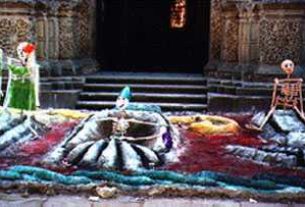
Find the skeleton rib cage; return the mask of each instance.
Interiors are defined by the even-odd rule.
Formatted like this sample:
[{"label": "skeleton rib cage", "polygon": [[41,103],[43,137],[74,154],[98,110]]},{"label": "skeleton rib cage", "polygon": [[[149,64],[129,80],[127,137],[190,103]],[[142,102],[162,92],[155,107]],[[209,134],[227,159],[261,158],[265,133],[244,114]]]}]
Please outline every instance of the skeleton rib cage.
[{"label": "skeleton rib cage", "polygon": [[295,109],[297,108],[302,114],[303,112],[303,105],[302,88],[302,84],[303,80],[301,79],[276,79],[275,82],[274,86],[273,97],[271,107],[283,107],[284,109],[288,109],[292,108]]}]

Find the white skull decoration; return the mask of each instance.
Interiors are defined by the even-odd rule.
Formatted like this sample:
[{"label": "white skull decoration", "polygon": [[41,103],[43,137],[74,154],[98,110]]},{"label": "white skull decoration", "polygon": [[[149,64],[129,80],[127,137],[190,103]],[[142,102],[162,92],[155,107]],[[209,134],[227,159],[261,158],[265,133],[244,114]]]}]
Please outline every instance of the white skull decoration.
[{"label": "white skull decoration", "polygon": [[17,53],[18,57],[24,65],[27,64],[28,60],[29,60],[29,56],[35,52],[35,45],[32,44],[27,42],[23,42],[19,44],[17,48]]},{"label": "white skull decoration", "polygon": [[294,65],[293,61],[289,60],[284,60],[281,65],[281,69],[286,73],[288,77],[290,77],[294,71],[295,67],[295,63]]}]

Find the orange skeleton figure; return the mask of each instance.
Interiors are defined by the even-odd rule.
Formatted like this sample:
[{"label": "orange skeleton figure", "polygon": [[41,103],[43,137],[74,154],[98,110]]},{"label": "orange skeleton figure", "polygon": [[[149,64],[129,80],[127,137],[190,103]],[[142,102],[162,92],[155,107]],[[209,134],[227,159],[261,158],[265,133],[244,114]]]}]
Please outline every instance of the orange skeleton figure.
[{"label": "orange skeleton figure", "polygon": [[253,126],[254,125],[248,127],[253,128],[261,131],[270,118],[278,107],[285,109],[291,109],[295,110],[302,120],[305,122],[303,107],[302,86],[303,79],[299,78],[291,78],[291,76],[294,71],[295,65],[291,60],[284,60],[281,65],[281,69],[287,74],[287,78],[281,79],[276,78],[274,81],[273,94],[272,99],[271,108],[267,115],[259,127]]}]

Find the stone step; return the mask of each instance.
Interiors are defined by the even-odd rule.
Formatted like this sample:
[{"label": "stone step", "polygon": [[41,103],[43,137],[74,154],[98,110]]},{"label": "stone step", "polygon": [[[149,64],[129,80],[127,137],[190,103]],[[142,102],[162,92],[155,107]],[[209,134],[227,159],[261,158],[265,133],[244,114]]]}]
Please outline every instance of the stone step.
[{"label": "stone step", "polygon": [[226,86],[220,85],[212,84],[207,86],[208,90],[208,92],[218,93],[229,94],[235,94],[236,92],[236,87],[234,86]]},{"label": "stone step", "polygon": [[133,95],[132,103],[158,104],[165,111],[180,111],[184,110],[197,111],[204,111],[207,107],[206,103],[207,101],[207,89],[206,85],[207,81],[201,74],[168,74],[162,73],[158,74],[146,73],[103,73],[92,76],[86,76],[86,80],[82,92],[79,97],[76,107],[80,109],[99,110],[113,107],[120,91],[127,85],[131,87]]},{"label": "stone step", "polygon": [[[40,81],[40,86],[41,90],[71,90],[82,89],[84,83],[84,79],[80,78],[73,78],[65,77],[67,78],[61,77],[63,78],[41,78]],[[6,77],[2,82],[2,88],[5,89],[6,89],[8,81]]]},{"label": "stone step", "polygon": [[[129,85],[132,89],[133,92],[143,92],[164,93],[178,93],[199,94],[203,94],[207,92],[207,90],[206,86],[202,85],[171,85],[162,85],[140,84],[129,84]],[[83,90],[87,92],[118,92],[122,90],[126,85],[127,84],[85,84]]]},{"label": "stone step", "polygon": [[[81,90],[83,85],[84,84],[68,83],[64,83],[60,84],[54,83],[40,83],[40,89],[41,91],[52,90]],[[7,85],[8,84],[4,83],[2,85],[2,90],[4,90],[5,91],[7,87]]]},{"label": "stone step", "polygon": [[[257,87],[251,86],[247,86],[239,87],[228,85],[224,85],[212,84],[207,86],[208,90],[208,92],[213,93],[227,94],[236,95],[255,96],[272,96],[273,89],[272,85],[270,86],[261,87],[260,85],[257,85]],[[305,86],[303,86],[303,91],[305,91]]]},{"label": "stone step", "polygon": [[[202,112],[207,110],[207,105],[205,104],[194,104],[176,103],[155,103],[158,105],[162,108],[163,111],[198,111]],[[78,109],[95,110],[99,110],[112,108],[115,106],[115,102],[113,101],[78,101],[76,107]],[[146,104],[148,103],[143,103]]]},{"label": "stone step", "polygon": [[[183,103],[206,103],[207,99],[206,95],[202,94],[180,94],[172,93],[174,94],[146,93],[133,93],[132,96],[133,96],[132,101],[135,102],[150,102],[154,103],[154,102]],[[92,100],[93,101],[115,101],[119,94],[118,93],[110,92],[84,92],[80,94],[79,100],[84,101]]]},{"label": "stone step", "polygon": [[[208,93],[208,110],[212,112],[248,112],[250,111],[254,112],[262,110],[267,112],[270,108],[271,103],[272,99],[272,96],[268,96],[240,95],[223,94],[217,93]],[[303,105],[305,105],[305,97],[303,100]]]},{"label": "stone step", "polygon": [[191,76],[179,77],[171,76],[167,77],[159,76],[153,76],[149,77],[145,76],[111,76],[107,75],[109,76],[90,76],[86,77],[86,83],[92,84],[97,83],[110,83],[115,84],[113,83],[124,84],[151,84],[155,85],[164,84],[170,84],[189,85],[206,85],[207,82],[205,78],[201,77],[195,77]]},{"label": "stone step", "polygon": [[52,108],[66,108],[75,109],[78,98],[80,91],[81,90],[47,90],[45,91],[41,91],[40,96],[41,108],[45,109]]},{"label": "stone step", "polygon": [[236,91],[236,95],[253,96],[267,96],[271,97],[273,92],[273,89],[269,88],[237,88]]},{"label": "stone step", "polygon": [[271,88],[264,88],[242,87],[226,86],[222,86],[210,85],[208,86],[208,90],[209,92],[225,94],[237,95],[241,95],[258,96],[272,96],[273,89]]},{"label": "stone step", "polygon": [[258,82],[242,81],[238,80],[220,79],[214,79],[212,78],[207,80],[207,84],[210,85],[228,86],[243,87],[247,87],[251,88],[252,87],[257,88],[257,87],[261,88],[271,87],[272,89],[273,85],[273,81],[267,82]]},{"label": "stone step", "polygon": [[[84,77],[68,76],[61,76],[63,77],[58,76],[56,77],[40,77],[40,81],[43,82],[50,81],[48,82],[52,81],[51,82],[61,81],[78,82],[84,82],[85,80],[85,78]],[[5,76],[1,78],[5,81],[9,79],[8,78],[7,76]]]}]

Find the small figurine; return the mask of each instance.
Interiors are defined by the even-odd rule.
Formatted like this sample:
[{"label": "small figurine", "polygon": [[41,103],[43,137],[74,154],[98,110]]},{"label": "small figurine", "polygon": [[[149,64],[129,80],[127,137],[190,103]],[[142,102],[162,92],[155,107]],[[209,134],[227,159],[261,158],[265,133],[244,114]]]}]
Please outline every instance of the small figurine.
[{"label": "small figurine", "polygon": [[36,62],[35,50],[36,48],[34,44],[23,42],[18,45],[17,49],[18,59],[8,58],[7,65],[8,63],[9,77],[6,96],[4,103],[4,108],[8,107],[20,109],[25,110],[34,110],[40,106],[39,97],[39,66]]},{"label": "small figurine", "polygon": [[126,119],[126,114],[125,110],[126,110],[130,102],[131,96],[132,98],[130,87],[126,86],[121,92],[116,101],[116,109],[120,110],[116,121],[113,126],[113,131],[114,137],[118,138],[122,138],[127,131],[127,130],[129,127],[129,123]]},{"label": "small figurine", "polygon": [[262,122],[259,127],[252,125],[248,126],[248,128],[257,130],[261,131],[275,111],[279,107],[283,108],[284,110],[288,109],[292,109],[296,111],[296,112],[302,120],[305,123],[305,118],[303,109],[303,105],[302,86],[303,79],[299,78],[291,78],[292,73],[293,73],[295,68],[295,64],[290,60],[284,60],[281,65],[281,69],[287,74],[287,78],[281,79],[275,78],[274,82],[272,99],[271,108],[267,115]]},{"label": "small figurine", "polygon": [[132,98],[131,90],[129,86],[126,86],[121,92],[116,101],[116,108],[120,110],[125,110],[128,106],[130,102],[131,96]]},{"label": "small figurine", "polygon": [[161,108],[158,106],[153,104],[135,103],[130,103],[131,97],[132,99],[132,94],[131,90],[129,86],[126,86],[121,92],[119,96],[116,101],[116,106],[115,108],[121,111],[127,110],[140,111],[148,111],[162,114]]}]

